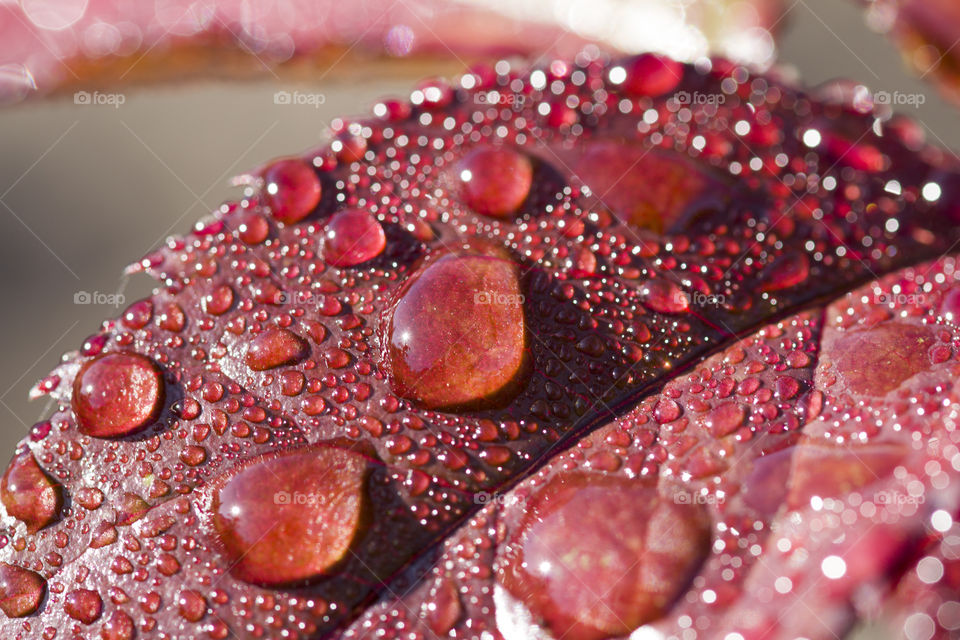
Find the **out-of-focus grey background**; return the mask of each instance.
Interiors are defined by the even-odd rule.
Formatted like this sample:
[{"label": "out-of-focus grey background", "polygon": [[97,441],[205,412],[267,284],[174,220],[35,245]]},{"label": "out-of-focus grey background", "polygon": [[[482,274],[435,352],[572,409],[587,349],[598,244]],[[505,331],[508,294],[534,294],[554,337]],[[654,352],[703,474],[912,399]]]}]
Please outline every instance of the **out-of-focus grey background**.
[{"label": "out-of-focus grey background", "polygon": [[[47,414],[46,404],[27,402],[28,389],[54,366],[63,351],[78,348],[86,336],[96,331],[100,321],[121,311],[108,304],[75,304],[76,293],[123,294],[128,303],[149,292],[153,283],[144,275],[125,280],[121,269],[157,246],[171,233],[183,231],[230,195],[229,177],[270,157],[304,149],[317,143],[335,115],[364,113],[377,98],[389,94],[406,95],[413,79],[367,78],[349,84],[289,85],[268,77],[258,82],[193,84],[124,91],[123,105],[76,105],[71,97],[37,101],[0,111],[0,401],[0,458],[7,454],[33,423]],[[807,85],[845,76],[880,91],[923,94],[923,106],[900,108],[920,120],[932,141],[960,149],[958,113],[939,98],[933,88],[907,73],[891,42],[868,30],[856,4],[834,0],[787,0],[792,5],[781,44],[781,61],[795,66]],[[322,105],[276,105],[273,93],[280,89],[324,93]]]}]

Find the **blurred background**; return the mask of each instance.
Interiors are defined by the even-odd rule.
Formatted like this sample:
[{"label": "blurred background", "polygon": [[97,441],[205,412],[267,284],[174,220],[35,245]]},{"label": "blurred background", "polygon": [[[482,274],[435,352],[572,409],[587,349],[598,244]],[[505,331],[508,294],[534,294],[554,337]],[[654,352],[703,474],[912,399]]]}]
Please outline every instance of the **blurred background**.
[{"label": "blurred background", "polygon": [[[49,413],[43,402],[28,403],[28,389],[54,366],[63,351],[76,349],[104,318],[114,316],[127,304],[147,294],[154,285],[147,276],[123,277],[122,269],[162,243],[169,234],[182,232],[232,193],[228,178],[269,158],[316,145],[335,116],[365,113],[377,98],[392,94],[406,95],[420,67],[397,75],[395,67],[374,66],[360,78],[341,75],[318,84],[280,80],[268,74],[256,81],[207,81],[123,89],[111,103],[75,104],[74,94],[34,100],[0,110],[0,301],[0,354],[0,451],[10,451],[31,425]],[[854,4],[832,0],[796,0],[781,24],[780,62],[795,67],[808,86],[839,77],[850,78],[875,90],[923,96],[922,104],[897,107],[920,121],[932,142],[960,149],[958,114],[929,85],[907,71],[891,42],[867,28],[862,10]],[[279,90],[322,96],[305,104],[276,104],[275,93]]]}]

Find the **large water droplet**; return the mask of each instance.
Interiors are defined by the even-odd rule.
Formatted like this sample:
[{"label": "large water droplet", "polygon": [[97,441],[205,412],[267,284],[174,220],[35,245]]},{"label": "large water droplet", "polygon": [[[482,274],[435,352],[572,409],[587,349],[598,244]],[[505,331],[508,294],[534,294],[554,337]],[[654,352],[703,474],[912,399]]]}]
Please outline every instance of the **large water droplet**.
[{"label": "large water droplet", "polygon": [[9,617],[25,617],[37,611],[46,592],[46,580],[37,573],[20,567],[5,563],[0,563],[0,608]]},{"label": "large water droplet", "polygon": [[285,365],[293,364],[306,358],[309,353],[309,347],[305,340],[288,330],[277,327],[271,327],[256,336],[250,343],[246,353],[245,360],[248,366],[254,370],[261,371]]},{"label": "large water droplet", "polygon": [[529,195],[533,178],[533,165],[528,157],[511,148],[498,146],[485,146],[473,150],[460,161],[456,168],[456,177],[460,185],[461,196],[468,207],[479,214],[500,218],[505,218],[516,212]]},{"label": "large water droplet", "polygon": [[676,284],[661,278],[656,278],[646,282],[641,286],[640,291],[644,304],[657,313],[673,314],[683,313],[689,310],[690,296]]},{"label": "large water droplet", "polygon": [[712,409],[704,419],[704,424],[710,431],[714,437],[721,437],[730,434],[741,426],[744,422],[746,415],[744,408],[740,404],[733,402],[729,402],[720,405]]},{"label": "large water droplet", "polygon": [[155,421],[163,405],[165,389],[162,373],[150,359],[135,353],[115,352],[103,355],[88,361],[79,371],[74,383],[72,405],[79,429],[84,434],[99,437],[115,437],[127,435],[143,429]]},{"label": "large water droplet", "polygon": [[321,183],[314,169],[309,165],[299,159],[289,158],[276,161],[267,167],[263,174],[264,184],[264,200],[274,218],[288,224],[297,222],[310,214],[320,201],[321,193]]},{"label": "large water droplet", "polygon": [[908,452],[903,445],[892,443],[885,443],[830,446],[805,442],[793,448],[792,465],[788,486],[787,505],[794,509],[809,505],[811,498],[817,496],[821,498],[842,497],[882,480],[889,475],[898,464],[902,463]]},{"label": "large water droplet", "polygon": [[931,331],[924,327],[892,322],[888,322],[867,330],[851,331],[834,340],[825,351],[823,356],[833,359],[838,372],[850,391],[864,395],[881,396],[897,388],[905,381],[917,373],[928,370],[932,365],[927,351],[934,343],[934,337]]},{"label": "large water droplet", "polygon": [[526,520],[515,536],[499,579],[505,587],[548,627],[554,636],[574,640],[595,640],[628,634],[638,627],[661,617],[686,587],[710,550],[710,520],[703,506],[664,500],[651,485],[612,477],[571,475],[554,479],[528,503]]},{"label": "large water droplet", "polygon": [[644,53],[625,60],[622,65],[626,72],[623,88],[628,93],[635,95],[657,97],[665,94],[676,89],[683,77],[684,69],[683,65],[664,56],[651,53]]},{"label": "large water droplet", "polygon": [[431,630],[439,637],[447,635],[464,613],[457,590],[452,581],[445,580],[431,590],[431,596],[423,608],[423,616]]},{"label": "large water droplet", "polygon": [[607,207],[623,222],[634,227],[648,229],[658,232],[673,228],[692,214],[705,210],[719,209],[726,198],[728,189],[723,183],[708,174],[688,159],[668,152],[654,151],[618,141],[600,140],[586,145],[575,160],[574,172],[591,190],[595,206]]},{"label": "large water droplet", "polygon": [[0,498],[9,514],[25,523],[31,533],[35,532],[51,523],[58,516],[62,503],[61,488],[38,465],[31,451],[28,449],[14,456],[0,482]]},{"label": "large water droplet", "polygon": [[940,314],[950,321],[954,323],[960,324],[960,287],[956,287],[949,290],[943,297],[940,307]]},{"label": "large water droplet", "polygon": [[368,261],[382,253],[386,245],[386,238],[383,228],[374,216],[365,211],[357,209],[348,209],[337,212],[330,220],[325,231],[323,246],[324,258],[328,264],[341,267],[354,266]]},{"label": "large water droplet", "polygon": [[783,290],[803,283],[809,277],[809,260],[806,254],[797,252],[780,255],[764,269],[760,276],[762,291],[770,292]]},{"label": "large water droplet", "polygon": [[273,585],[297,582],[327,575],[346,554],[360,527],[367,461],[357,453],[327,446],[315,446],[268,456],[247,465],[228,478],[216,492],[213,504],[214,524],[234,575],[243,580],[256,584]]},{"label": "large water droplet", "polygon": [[445,255],[412,276],[389,317],[388,334],[388,367],[394,392],[430,408],[447,408],[478,405],[502,400],[517,389],[524,365],[526,341],[523,302],[516,265],[500,256],[463,253]]}]

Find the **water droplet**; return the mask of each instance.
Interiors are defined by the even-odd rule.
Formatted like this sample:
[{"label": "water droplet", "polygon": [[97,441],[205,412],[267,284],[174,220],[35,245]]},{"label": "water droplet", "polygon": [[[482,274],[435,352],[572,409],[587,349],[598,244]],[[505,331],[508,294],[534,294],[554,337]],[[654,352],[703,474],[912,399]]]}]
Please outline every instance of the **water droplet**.
[{"label": "water droplet", "polygon": [[101,632],[102,640],[131,640],[134,636],[135,631],[133,620],[125,613],[121,611],[113,611],[104,622]]},{"label": "water droplet", "polygon": [[778,257],[766,267],[760,275],[761,291],[769,292],[780,291],[801,284],[806,281],[809,275],[809,260],[806,254],[798,252],[784,254]]},{"label": "water droplet", "polygon": [[690,296],[676,284],[664,279],[657,278],[646,282],[641,286],[640,291],[644,304],[657,313],[673,314],[683,313],[689,310]]},{"label": "water droplet", "polygon": [[310,214],[319,203],[321,195],[321,183],[314,169],[308,164],[298,159],[290,158],[276,161],[268,166],[264,172],[264,200],[274,218],[288,224],[296,223]]},{"label": "water droplet", "polygon": [[9,617],[24,617],[32,614],[37,611],[46,593],[46,580],[38,574],[32,571],[6,563],[0,563],[0,608]]},{"label": "water droplet", "polygon": [[104,496],[103,492],[96,488],[85,487],[78,490],[74,498],[78,504],[89,510],[95,510],[100,507],[104,500]]},{"label": "water droplet", "polygon": [[99,437],[115,437],[127,435],[143,429],[155,421],[163,407],[165,388],[161,372],[150,359],[136,353],[116,352],[106,354],[88,361],[79,371],[74,383],[72,405],[79,429],[84,434]]},{"label": "water droplet", "polygon": [[644,53],[625,60],[622,64],[626,74],[622,87],[626,92],[634,95],[655,97],[664,95],[677,88],[683,77],[684,71],[683,65],[664,56],[651,53]]},{"label": "water droplet", "polygon": [[173,332],[179,332],[184,328],[186,320],[185,315],[181,307],[176,302],[169,302],[161,307],[161,312],[158,318],[158,323],[161,329]]},{"label": "water droplet", "polygon": [[649,229],[658,233],[675,227],[692,214],[720,208],[727,197],[728,187],[686,158],[667,152],[655,151],[617,141],[600,140],[586,144],[575,161],[574,174],[591,189],[593,206],[608,208],[625,224],[642,229]]},{"label": "water droplet", "polygon": [[102,600],[100,596],[96,591],[85,589],[80,589],[69,592],[64,600],[64,610],[70,617],[84,624],[91,624],[101,617],[102,611]]},{"label": "water droplet", "polygon": [[461,196],[466,205],[477,213],[498,218],[505,218],[516,212],[530,194],[533,178],[533,165],[528,157],[509,147],[495,146],[484,146],[471,151],[456,166],[456,177],[460,185]]},{"label": "water droplet", "polygon": [[729,402],[720,405],[712,409],[707,415],[704,422],[714,437],[721,437],[729,434],[736,430],[743,424],[745,417],[745,410],[740,404]]},{"label": "water droplet", "polygon": [[836,369],[849,390],[855,393],[871,396],[881,396],[897,388],[904,382],[916,374],[930,369],[931,364],[927,349],[935,342],[933,334],[925,327],[890,322],[878,325],[868,330],[851,331],[840,336],[825,351],[824,355],[834,359]]},{"label": "water droplet", "polygon": [[369,261],[382,253],[386,245],[386,236],[381,225],[373,215],[360,209],[347,209],[337,212],[329,221],[324,235],[323,248],[325,261],[329,264],[340,267],[354,266]]},{"label": "water droplet", "polygon": [[53,522],[58,515],[62,504],[61,487],[50,478],[39,466],[30,449],[25,450],[14,456],[0,482],[0,496],[8,514],[25,523],[29,532],[33,533]]},{"label": "water droplet", "polygon": [[130,305],[124,312],[122,316],[122,321],[124,325],[131,329],[138,329],[142,328],[149,322],[152,317],[153,311],[153,303],[149,300],[140,300]]},{"label": "water droplet", "polygon": [[328,574],[346,554],[360,527],[367,461],[357,453],[327,446],[316,446],[268,456],[247,465],[229,476],[216,492],[212,507],[214,524],[234,574],[240,579],[256,584],[273,585],[297,582]]},{"label": "water droplet", "polygon": [[595,640],[628,634],[638,627],[661,617],[667,608],[684,589],[710,551],[710,520],[703,505],[665,501],[652,486],[607,476],[566,475],[554,479],[528,502],[526,517],[514,536],[499,578],[505,587],[547,625],[553,636],[577,640]]},{"label": "water droplet", "polygon": [[126,492],[121,497],[120,502],[117,506],[116,525],[125,526],[139,520],[146,514],[149,509],[149,504],[140,496],[131,492]]},{"label": "water droplet", "polygon": [[202,298],[202,303],[204,311],[212,315],[221,315],[227,311],[233,303],[234,299],[234,293],[232,289],[229,285],[223,284],[215,287]]},{"label": "water droplet", "polygon": [[303,338],[286,329],[275,327],[271,327],[256,336],[250,343],[246,353],[245,360],[249,367],[257,371],[262,371],[299,362],[309,355],[309,346]]},{"label": "water droplet", "polygon": [[200,594],[193,590],[185,590],[180,592],[177,600],[179,613],[185,619],[192,622],[197,622],[202,619],[206,611],[207,605],[206,599]]},{"label": "water droplet", "polygon": [[447,254],[411,277],[389,316],[388,368],[394,393],[414,400],[430,408],[448,408],[494,401],[515,391],[524,366],[525,330],[522,296],[516,266],[508,260],[493,255],[463,254]]},{"label": "water droplet", "polygon": [[453,582],[449,580],[444,580],[431,590],[431,595],[424,607],[424,616],[431,630],[438,636],[445,636],[454,626],[462,615],[462,607],[459,596]]},{"label": "water droplet", "polygon": [[254,211],[246,211],[238,215],[238,221],[237,232],[240,239],[246,244],[255,245],[264,241],[269,234],[269,224],[264,217]]}]

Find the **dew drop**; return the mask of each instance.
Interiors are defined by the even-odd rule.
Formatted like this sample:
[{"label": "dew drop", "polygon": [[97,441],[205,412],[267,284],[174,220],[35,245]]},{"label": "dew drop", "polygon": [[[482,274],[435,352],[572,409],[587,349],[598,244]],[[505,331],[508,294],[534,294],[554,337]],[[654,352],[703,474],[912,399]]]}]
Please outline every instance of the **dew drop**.
[{"label": "dew drop", "polygon": [[126,352],[116,352],[103,355],[88,361],[79,371],[74,383],[72,405],[79,429],[84,434],[99,437],[115,437],[124,436],[141,430],[156,421],[164,402],[165,387],[162,374],[153,361],[139,354]]},{"label": "dew drop", "polygon": [[306,163],[298,159],[290,158],[279,160],[269,165],[264,172],[264,200],[274,218],[288,224],[296,223],[310,214],[319,203],[321,195],[321,183],[314,169]]},{"label": "dew drop", "polygon": [[309,346],[303,338],[286,329],[276,327],[272,327],[259,334],[250,342],[245,357],[246,364],[253,370],[262,371],[299,362],[309,355]]},{"label": "dew drop", "polygon": [[710,521],[702,504],[680,504],[663,499],[652,486],[612,477],[570,475],[554,479],[528,503],[526,519],[515,534],[499,576],[503,585],[545,623],[554,636],[577,640],[596,640],[629,634],[637,627],[660,618],[683,590],[709,553]]},{"label": "dew drop", "polygon": [[64,600],[64,610],[70,617],[84,624],[91,624],[101,617],[102,611],[102,600],[100,596],[96,591],[85,589],[79,589],[69,592]]},{"label": "dew drop", "polygon": [[526,337],[522,295],[516,266],[510,261],[496,256],[465,253],[445,255],[411,277],[388,318],[388,369],[394,394],[417,401],[428,408],[450,408],[495,402],[515,391],[524,366]]},{"label": "dew drop", "polygon": [[641,286],[640,291],[644,304],[657,313],[673,314],[683,313],[689,310],[689,295],[677,285],[667,280],[658,278],[648,281]]},{"label": "dew drop", "polygon": [[461,196],[465,204],[476,213],[497,218],[505,218],[513,214],[519,209],[530,193],[533,179],[533,165],[528,157],[509,147],[495,146],[485,146],[473,150],[456,165],[456,177],[460,187]]},{"label": "dew drop", "polygon": [[32,614],[38,610],[46,592],[46,580],[36,572],[6,563],[0,563],[0,607],[7,616],[13,618],[24,617]]},{"label": "dew drop", "polygon": [[586,144],[575,162],[574,173],[592,190],[594,206],[609,208],[622,222],[635,228],[648,229],[658,233],[675,227],[692,214],[717,208],[725,201],[728,187],[681,156],[667,152],[651,151],[636,145],[625,144],[620,141],[600,140]]},{"label": "dew drop", "polygon": [[248,464],[225,479],[215,495],[212,507],[214,524],[233,574],[245,581],[257,584],[274,585],[303,581],[328,574],[346,554],[361,525],[360,518],[364,503],[364,489],[367,461],[355,452],[327,446],[315,446],[267,456]]},{"label": "dew drop", "polygon": [[372,214],[359,209],[347,209],[337,212],[329,221],[324,236],[323,246],[324,258],[328,264],[340,267],[355,266],[371,260],[382,253],[386,245],[386,237],[382,226]]},{"label": "dew drop", "polygon": [[779,291],[799,285],[806,281],[809,275],[809,260],[806,254],[798,252],[781,255],[765,268],[760,276],[761,290],[767,292]]},{"label": "dew drop", "polygon": [[626,73],[622,86],[627,93],[640,96],[657,97],[668,93],[676,88],[682,80],[684,72],[683,65],[664,56],[651,53],[644,53],[625,60],[622,65]]},{"label": "dew drop", "polygon": [[221,315],[227,311],[233,303],[234,299],[234,293],[232,289],[229,285],[223,284],[212,288],[202,299],[202,303],[204,311],[212,315]]},{"label": "dew drop", "polygon": [[25,450],[14,456],[0,482],[0,497],[4,506],[9,514],[25,523],[29,532],[34,533],[54,521],[58,516],[62,503],[61,487],[50,478],[39,466],[30,449]]},{"label": "dew drop", "polygon": [[104,622],[101,631],[101,636],[103,640],[131,640],[134,636],[135,632],[133,620],[125,613],[121,611],[113,611]]}]

